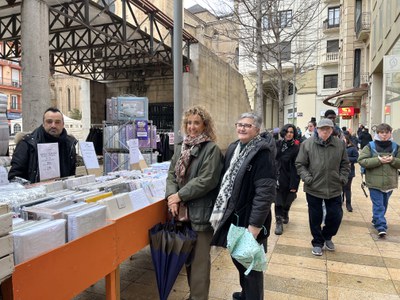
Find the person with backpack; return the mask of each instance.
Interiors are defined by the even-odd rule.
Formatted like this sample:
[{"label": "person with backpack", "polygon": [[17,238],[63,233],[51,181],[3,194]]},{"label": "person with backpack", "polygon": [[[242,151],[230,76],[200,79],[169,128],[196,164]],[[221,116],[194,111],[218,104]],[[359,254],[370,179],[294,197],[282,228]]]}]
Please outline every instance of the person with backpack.
[{"label": "person with backpack", "polygon": [[362,150],[359,156],[358,161],[361,167],[365,169],[365,183],[369,190],[372,203],[372,222],[380,237],[386,237],[388,227],[385,215],[388,205],[389,199],[394,189],[398,187],[398,169],[400,169],[400,158],[397,144],[391,140],[392,136],[392,127],[385,122],[377,126],[375,140],[367,144]]}]

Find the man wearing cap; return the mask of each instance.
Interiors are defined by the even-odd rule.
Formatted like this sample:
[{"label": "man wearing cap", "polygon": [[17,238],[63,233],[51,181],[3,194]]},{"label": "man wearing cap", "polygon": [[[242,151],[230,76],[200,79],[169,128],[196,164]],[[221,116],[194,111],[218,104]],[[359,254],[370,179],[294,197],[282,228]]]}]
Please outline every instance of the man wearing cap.
[{"label": "man wearing cap", "polygon": [[[302,143],[295,163],[297,171],[304,183],[304,190],[308,204],[309,222],[311,233],[313,237],[312,242],[312,254],[321,256],[323,248],[330,251],[334,251],[335,247],[331,237],[335,236],[340,226],[343,214],[341,197],[342,187],[347,181],[350,170],[350,164],[348,160],[345,144],[339,139],[333,136],[334,125],[332,121],[326,118],[321,120],[317,126],[318,136],[313,136]],[[326,209],[325,225],[322,228],[323,213],[322,202],[325,201]]]}]

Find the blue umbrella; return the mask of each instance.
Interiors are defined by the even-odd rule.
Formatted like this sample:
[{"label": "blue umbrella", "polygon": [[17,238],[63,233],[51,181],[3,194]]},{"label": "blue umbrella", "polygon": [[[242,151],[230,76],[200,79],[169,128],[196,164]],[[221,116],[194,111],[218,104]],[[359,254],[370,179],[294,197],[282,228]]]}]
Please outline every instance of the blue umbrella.
[{"label": "blue umbrella", "polygon": [[172,220],[162,224],[160,223],[151,228],[149,231],[150,246],[153,264],[155,268],[157,283],[160,299],[161,300],[166,300],[171,290],[182,267],[189,257],[197,238],[197,234],[184,223],[176,223]]}]

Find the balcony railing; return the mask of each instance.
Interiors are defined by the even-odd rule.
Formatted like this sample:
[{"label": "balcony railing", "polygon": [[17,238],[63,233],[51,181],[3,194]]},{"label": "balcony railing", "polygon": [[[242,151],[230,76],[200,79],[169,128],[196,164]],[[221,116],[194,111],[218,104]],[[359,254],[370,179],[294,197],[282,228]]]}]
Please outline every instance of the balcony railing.
[{"label": "balcony railing", "polygon": [[21,88],[22,86],[21,82],[19,81],[14,80],[10,79],[0,78],[0,85],[4,86],[8,86],[17,88]]},{"label": "balcony railing", "polygon": [[370,13],[368,12],[364,12],[358,16],[355,26],[356,36],[358,40],[362,40],[366,39],[370,32],[370,25],[371,27],[370,20]]},{"label": "balcony railing", "polygon": [[339,52],[327,52],[322,55],[322,57],[321,64],[324,65],[337,64],[339,60]]},{"label": "balcony railing", "polygon": [[324,21],[323,22],[323,31],[338,30],[340,25],[339,23],[335,23],[331,20],[327,19]]}]

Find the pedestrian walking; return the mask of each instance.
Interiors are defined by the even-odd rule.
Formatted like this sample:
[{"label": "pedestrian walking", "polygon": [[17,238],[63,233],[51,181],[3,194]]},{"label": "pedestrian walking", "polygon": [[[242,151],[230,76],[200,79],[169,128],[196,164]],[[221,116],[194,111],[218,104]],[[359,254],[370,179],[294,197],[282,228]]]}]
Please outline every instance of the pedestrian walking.
[{"label": "pedestrian walking", "polygon": [[[312,242],[312,254],[319,256],[323,254],[322,249],[325,245],[326,250],[335,251],[335,246],[331,239],[337,234],[343,216],[341,195],[342,191],[342,186],[347,183],[350,166],[347,155],[345,144],[339,139],[333,136],[334,126],[333,122],[328,119],[323,119],[317,124],[318,137],[311,137],[301,144],[299,153],[295,163],[298,173],[303,181],[308,204],[309,222],[311,233],[313,237]],[[322,227],[323,213],[322,201],[325,201],[326,211],[325,223]]]},{"label": "pedestrian walking", "polygon": [[213,121],[207,110],[200,106],[194,106],[184,112],[182,120],[182,131],[185,135],[182,143],[176,147],[169,171],[166,183],[166,197],[169,209],[173,216],[177,216],[182,202],[188,210],[188,218],[192,228],[197,234],[197,240],[191,255],[191,261],[186,264],[187,277],[190,290],[190,299],[196,300],[200,299],[207,300],[209,294],[211,262],[210,253],[210,244],[213,234],[213,229],[209,221],[218,191],[218,186],[223,166],[223,157],[221,151],[215,143],[216,138]]},{"label": "pedestrian walking", "polygon": [[359,136],[360,149],[362,149],[371,141],[373,141],[371,134],[369,133],[369,129],[365,127],[362,130],[362,131]]},{"label": "pedestrian walking", "polygon": [[[226,153],[224,169],[225,171],[212,216],[210,220],[216,230],[211,245],[226,247],[227,241],[227,235],[231,224],[247,228],[257,241],[264,246],[265,252],[267,239],[270,233],[271,221],[271,205],[276,195],[276,178],[275,161],[276,149],[274,137],[267,133],[260,133],[262,118],[253,113],[243,113],[235,124],[238,139],[229,146]],[[239,273],[240,283],[242,291],[233,293],[233,299],[240,300],[248,299],[257,300],[264,300],[263,272],[251,270],[249,274],[245,275],[246,268],[233,258],[233,262]]]},{"label": "pedestrian walking", "polygon": [[277,142],[276,169],[277,167],[277,194],[275,202],[275,217],[276,221],[275,234],[280,236],[283,232],[283,224],[288,224],[289,220],[289,210],[294,200],[296,199],[300,178],[297,173],[295,162],[299,149],[300,142],[297,139],[297,134],[295,126],[291,124],[287,124],[282,127],[280,134],[282,139]]},{"label": "pedestrian walking", "polygon": [[397,144],[391,140],[392,134],[392,127],[385,122],[377,126],[375,140],[365,146],[362,150],[358,159],[359,164],[365,169],[365,179],[366,185],[369,189],[372,206],[372,222],[380,237],[386,236],[388,227],[385,215],[388,205],[389,199],[394,189],[398,187],[398,169],[400,169],[400,158]]},{"label": "pedestrian walking", "polygon": [[309,138],[314,135],[315,135],[316,123],[316,121],[314,117],[313,116],[309,122],[308,122],[306,131],[305,132],[302,139],[303,141]]},{"label": "pedestrian walking", "polygon": [[359,155],[358,151],[355,145],[352,143],[350,134],[346,135],[345,134],[346,149],[348,157],[350,164],[350,172],[349,174],[347,183],[343,186],[343,194],[342,199],[346,204],[346,208],[348,212],[352,212],[353,208],[351,202],[352,193],[351,189],[352,181],[355,176],[355,168],[354,164],[357,162]]}]

